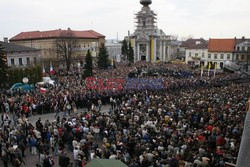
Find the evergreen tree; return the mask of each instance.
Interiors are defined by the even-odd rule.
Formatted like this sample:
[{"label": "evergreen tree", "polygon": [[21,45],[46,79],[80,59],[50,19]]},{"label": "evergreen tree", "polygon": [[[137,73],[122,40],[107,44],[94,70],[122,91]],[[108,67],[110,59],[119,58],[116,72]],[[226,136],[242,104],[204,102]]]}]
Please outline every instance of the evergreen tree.
[{"label": "evergreen tree", "polygon": [[87,77],[92,77],[93,75],[93,65],[92,56],[90,52],[90,50],[88,50],[87,55],[85,60],[84,71],[84,75],[85,79]]},{"label": "evergreen tree", "polygon": [[128,56],[128,47],[127,42],[124,38],[122,45],[121,52],[121,53],[126,59]]},{"label": "evergreen tree", "polygon": [[0,88],[6,87],[5,86],[5,84],[7,80],[7,57],[6,52],[5,52],[3,47],[2,46],[1,44],[0,47],[0,79],[1,77],[0,82]]},{"label": "evergreen tree", "polygon": [[106,69],[110,66],[110,62],[108,58],[109,56],[106,48],[104,44],[105,43],[101,43],[101,45],[99,49],[99,51],[97,63],[99,69]]},{"label": "evergreen tree", "polygon": [[19,68],[18,71],[18,78],[17,79],[19,83],[22,83],[22,79],[24,78],[24,70],[21,68]]},{"label": "evergreen tree", "polygon": [[128,56],[128,59],[130,63],[133,63],[134,61],[134,52],[133,48],[131,44],[131,42],[129,42]]},{"label": "evergreen tree", "polygon": [[14,70],[12,69],[8,69],[7,74],[8,72],[8,87],[12,86],[15,82],[14,74]]},{"label": "evergreen tree", "polygon": [[42,80],[43,75],[42,72],[42,67],[39,65],[38,65],[34,67],[35,73],[34,71],[36,78],[35,76],[34,84],[38,82],[41,82]]}]

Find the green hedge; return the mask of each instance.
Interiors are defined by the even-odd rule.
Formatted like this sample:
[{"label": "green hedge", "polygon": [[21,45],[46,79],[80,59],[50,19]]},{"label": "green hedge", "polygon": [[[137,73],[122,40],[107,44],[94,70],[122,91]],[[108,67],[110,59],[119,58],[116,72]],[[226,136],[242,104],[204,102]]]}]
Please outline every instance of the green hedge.
[{"label": "green hedge", "polygon": [[25,77],[27,77],[29,80],[29,84],[34,84],[42,81],[42,70],[41,66],[33,66],[35,67],[23,68],[19,68],[13,69],[11,68],[7,70],[8,77],[7,78],[7,82],[10,88],[14,83],[22,83],[22,79]]}]

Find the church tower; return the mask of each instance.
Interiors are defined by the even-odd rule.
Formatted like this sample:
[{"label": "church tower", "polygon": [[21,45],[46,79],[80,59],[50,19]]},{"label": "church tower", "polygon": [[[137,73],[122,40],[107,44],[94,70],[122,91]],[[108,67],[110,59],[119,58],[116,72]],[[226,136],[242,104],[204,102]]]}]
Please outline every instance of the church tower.
[{"label": "church tower", "polygon": [[158,29],[157,24],[157,14],[152,10],[151,10],[149,6],[152,2],[152,0],[140,0],[140,3],[142,6],[141,10],[136,14],[135,13],[135,18],[136,28],[135,32],[129,37],[133,46],[135,55],[135,61],[147,61],[152,62],[163,61],[167,61],[166,54],[167,56],[166,50],[167,42],[168,38],[163,31]]}]

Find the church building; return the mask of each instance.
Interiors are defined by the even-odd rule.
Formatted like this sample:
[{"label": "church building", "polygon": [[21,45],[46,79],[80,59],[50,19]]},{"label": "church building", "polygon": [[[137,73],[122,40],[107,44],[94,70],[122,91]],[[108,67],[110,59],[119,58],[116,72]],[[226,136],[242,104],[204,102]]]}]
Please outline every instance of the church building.
[{"label": "church building", "polygon": [[131,42],[132,46],[134,50],[134,61],[142,61],[155,62],[162,61],[164,62],[171,61],[173,56],[171,37],[172,36],[168,36],[160,29],[158,29],[157,24],[157,14],[152,10],[151,10],[149,6],[152,2],[151,0],[140,0],[140,3],[143,5],[140,11],[136,14],[135,13],[136,28],[135,32],[133,34],[129,35],[129,39]]}]

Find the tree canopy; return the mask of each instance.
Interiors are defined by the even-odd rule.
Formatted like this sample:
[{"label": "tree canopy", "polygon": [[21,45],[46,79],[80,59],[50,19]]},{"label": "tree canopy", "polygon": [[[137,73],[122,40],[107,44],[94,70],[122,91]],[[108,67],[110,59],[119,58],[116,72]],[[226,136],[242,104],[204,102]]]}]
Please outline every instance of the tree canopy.
[{"label": "tree canopy", "polygon": [[7,78],[7,67],[8,69],[7,64],[7,55],[3,47],[2,46],[1,44],[0,46],[0,79],[1,77],[0,82],[0,88],[6,87],[5,86],[5,85]]},{"label": "tree canopy", "polygon": [[90,52],[90,50],[88,50],[87,55],[85,60],[84,71],[84,75],[85,79],[86,77],[90,77],[93,76],[93,63],[92,56]]},{"label": "tree canopy", "polygon": [[106,48],[104,43],[101,43],[101,45],[99,49],[98,58],[97,56],[98,61],[97,59],[97,64],[99,69],[106,69],[110,66],[110,62],[108,58],[109,56],[109,55]]},{"label": "tree canopy", "polygon": [[128,56],[128,59],[130,63],[134,63],[134,52],[131,42],[129,42]]}]

